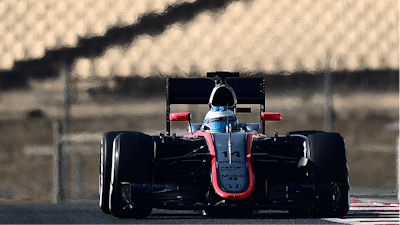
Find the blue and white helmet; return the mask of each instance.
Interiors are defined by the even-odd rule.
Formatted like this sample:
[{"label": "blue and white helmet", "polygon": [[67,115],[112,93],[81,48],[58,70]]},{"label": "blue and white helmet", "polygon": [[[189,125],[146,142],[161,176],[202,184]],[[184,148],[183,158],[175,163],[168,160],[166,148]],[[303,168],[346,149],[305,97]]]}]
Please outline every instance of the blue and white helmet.
[{"label": "blue and white helmet", "polygon": [[230,125],[231,125],[232,128],[236,128],[238,123],[236,116],[232,111],[227,109],[227,107],[220,106],[218,107],[213,107],[206,115],[204,121],[204,130],[208,130],[210,132],[226,132],[226,127]]}]

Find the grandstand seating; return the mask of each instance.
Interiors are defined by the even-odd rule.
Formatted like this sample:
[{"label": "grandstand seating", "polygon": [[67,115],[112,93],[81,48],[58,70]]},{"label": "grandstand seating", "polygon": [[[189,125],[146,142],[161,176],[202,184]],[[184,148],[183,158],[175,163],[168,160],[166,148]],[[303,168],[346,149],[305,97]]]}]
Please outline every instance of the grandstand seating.
[{"label": "grandstand seating", "polygon": [[[134,39],[128,46],[111,46],[102,55],[92,58],[82,57],[74,60],[73,74],[82,78],[93,76],[105,77],[111,75],[126,76],[133,75],[150,76],[158,73],[183,75],[189,73],[194,65],[199,72],[215,70],[263,71],[274,72],[320,71],[324,68],[327,52],[331,57],[331,65],[333,70],[399,69],[399,0],[362,1],[358,0],[297,1],[293,0],[276,1],[268,0],[256,0],[252,1],[233,1],[225,8],[215,11],[203,11],[189,22],[175,23],[158,35],[143,35]],[[117,0],[1,0],[0,5],[0,70],[11,70],[17,61],[42,58],[48,50],[77,46],[79,38],[102,36],[112,27],[123,27],[137,23],[140,17],[152,12],[162,14],[171,4],[193,3],[195,0]]]}]

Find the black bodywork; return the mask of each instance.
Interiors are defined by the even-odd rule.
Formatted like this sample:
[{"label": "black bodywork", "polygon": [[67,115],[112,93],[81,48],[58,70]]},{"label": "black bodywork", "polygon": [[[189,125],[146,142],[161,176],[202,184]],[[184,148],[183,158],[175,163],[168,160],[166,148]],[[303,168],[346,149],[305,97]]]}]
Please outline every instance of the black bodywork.
[{"label": "black bodywork", "polygon": [[217,195],[211,185],[211,157],[205,140],[200,138],[194,139],[166,136],[152,136],[156,144],[157,154],[153,161],[154,165],[153,179],[154,183],[150,184],[128,184],[123,187],[129,202],[134,202],[138,199],[146,200],[153,208],[170,209],[218,209],[225,210],[231,207],[256,210],[267,209],[301,209],[324,206],[331,207],[335,204],[334,197],[336,188],[335,183],[317,184],[310,184],[307,180],[306,167],[298,164],[303,154],[303,143],[307,137],[300,135],[287,136],[267,137],[254,139],[251,151],[255,187],[248,198],[235,200],[225,199]]}]

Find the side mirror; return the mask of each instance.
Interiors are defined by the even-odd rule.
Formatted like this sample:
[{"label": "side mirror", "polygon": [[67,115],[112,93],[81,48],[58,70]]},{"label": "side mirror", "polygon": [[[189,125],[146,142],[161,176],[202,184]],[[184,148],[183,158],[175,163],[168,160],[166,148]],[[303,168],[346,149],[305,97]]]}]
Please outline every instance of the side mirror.
[{"label": "side mirror", "polygon": [[275,112],[262,112],[262,119],[263,123],[265,121],[278,121],[282,120],[282,116],[281,113]]},{"label": "side mirror", "polygon": [[264,122],[267,121],[278,121],[282,120],[282,116],[281,113],[275,112],[262,112],[261,115],[262,122],[261,125],[261,131],[265,130],[264,129]]},{"label": "side mirror", "polygon": [[188,121],[189,125],[190,133],[193,134],[193,132],[191,124],[191,114],[188,112],[177,112],[175,113],[170,113],[169,118],[170,116],[170,121]]},{"label": "side mirror", "polygon": [[190,113],[188,112],[178,112],[174,113],[170,113],[170,120],[173,121],[186,121],[190,122]]}]

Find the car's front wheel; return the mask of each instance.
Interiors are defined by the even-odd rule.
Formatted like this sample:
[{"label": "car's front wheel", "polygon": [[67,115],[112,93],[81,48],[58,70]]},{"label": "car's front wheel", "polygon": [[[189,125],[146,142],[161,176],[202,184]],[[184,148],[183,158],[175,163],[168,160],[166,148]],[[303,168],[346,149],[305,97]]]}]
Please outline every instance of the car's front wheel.
[{"label": "car's front wheel", "polygon": [[349,187],[348,166],[346,145],[342,136],[337,133],[316,133],[308,136],[309,154],[309,158],[308,171],[311,183],[315,184],[336,183],[334,200],[335,204],[334,207],[328,208],[314,208],[310,209],[310,214],[314,217],[341,217],[347,214],[350,206]]},{"label": "car's front wheel", "polygon": [[100,160],[99,183],[99,205],[102,211],[107,214],[110,214],[109,207],[109,192],[111,177],[112,152],[114,139],[117,135],[127,131],[112,131],[114,132],[109,132],[103,135],[101,142],[100,155]]},{"label": "car's front wheel", "polygon": [[152,161],[154,153],[153,152],[154,145],[151,136],[136,132],[121,133],[115,138],[114,145],[114,149],[112,159],[112,172],[109,201],[110,210],[115,217],[123,217],[144,218],[150,215],[152,208],[148,201],[134,202],[131,204],[123,202],[122,193],[122,182],[141,184],[150,184],[152,181]]}]

